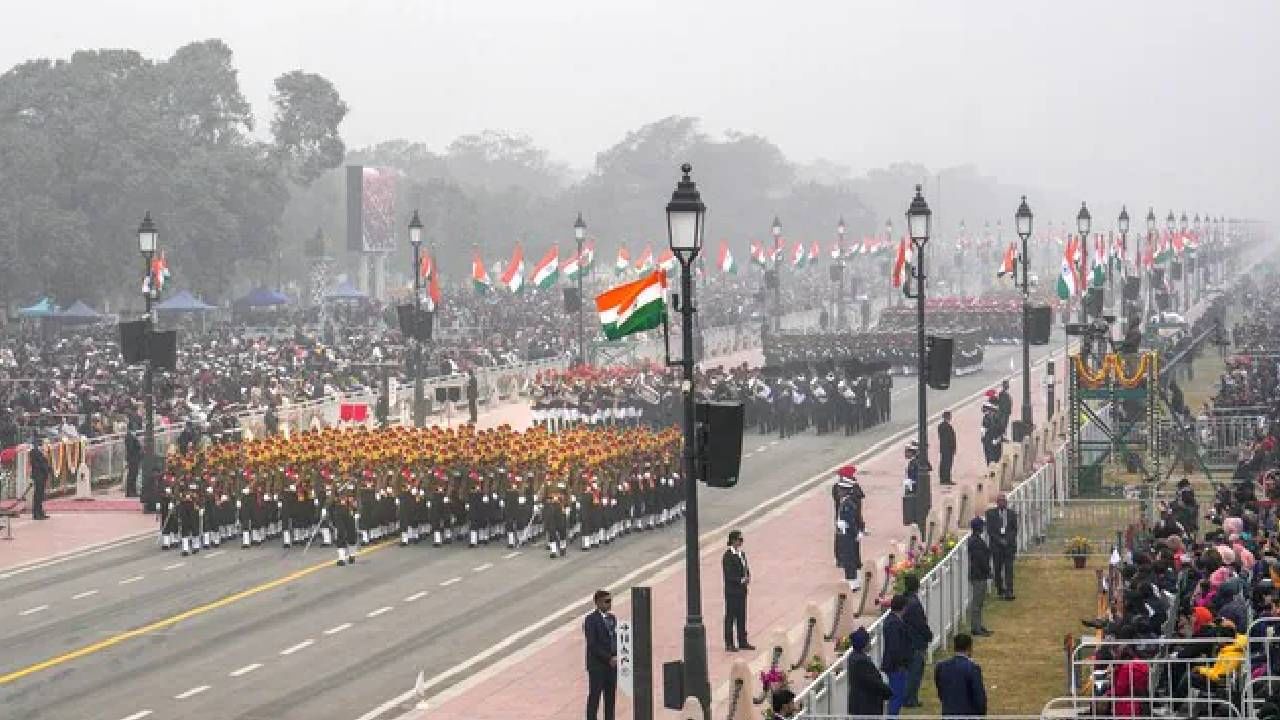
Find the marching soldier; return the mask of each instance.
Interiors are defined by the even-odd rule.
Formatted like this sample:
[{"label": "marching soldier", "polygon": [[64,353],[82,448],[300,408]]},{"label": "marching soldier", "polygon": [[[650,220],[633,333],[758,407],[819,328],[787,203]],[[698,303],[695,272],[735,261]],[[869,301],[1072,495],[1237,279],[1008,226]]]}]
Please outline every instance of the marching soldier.
[{"label": "marching soldier", "polygon": [[356,517],[358,513],[359,504],[357,494],[354,487],[351,483],[346,483],[339,488],[333,503],[332,522],[334,529],[338,558],[336,565],[340,567],[356,562],[356,551],[353,546],[357,544],[357,536]]}]

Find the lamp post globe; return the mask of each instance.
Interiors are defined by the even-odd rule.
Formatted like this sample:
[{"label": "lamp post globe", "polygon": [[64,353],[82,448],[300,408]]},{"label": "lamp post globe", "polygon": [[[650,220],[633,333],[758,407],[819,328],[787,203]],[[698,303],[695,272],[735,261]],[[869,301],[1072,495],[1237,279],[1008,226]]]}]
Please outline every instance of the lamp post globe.
[{"label": "lamp post globe", "polygon": [[696,468],[700,466],[702,450],[698,442],[695,415],[695,365],[693,336],[692,265],[702,246],[706,208],[691,177],[692,167],[686,163],[681,166],[682,176],[666,207],[670,248],[680,263],[680,293],[678,307],[681,317],[682,351],[679,363],[682,369],[683,442],[681,472],[684,480],[686,511],[685,526],[686,618],[683,632],[684,680],[684,698],[694,697],[701,701],[703,718],[708,718],[711,706],[711,694],[708,668],[706,631],[702,616],[699,544],[699,521]]},{"label": "lamp post globe", "polygon": [[1175,232],[1177,220],[1173,211],[1170,211],[1166,219],[1166,228],[1167,232],[1171,234]]},{"label": "lamp post globe", "polygon": [[1123,235],[1128,233],[1130,225],[1130,218],[1126,206],[1122,206],[1122,210],[1118,219],[1118,226],[1119,232]]},{"label": "lamp post globe", "polygon": [[772,222],[771,229],[771,233],[773,237],[777,240],[781,236],[782,232],[782,227],[779,219],[776,215]]}]

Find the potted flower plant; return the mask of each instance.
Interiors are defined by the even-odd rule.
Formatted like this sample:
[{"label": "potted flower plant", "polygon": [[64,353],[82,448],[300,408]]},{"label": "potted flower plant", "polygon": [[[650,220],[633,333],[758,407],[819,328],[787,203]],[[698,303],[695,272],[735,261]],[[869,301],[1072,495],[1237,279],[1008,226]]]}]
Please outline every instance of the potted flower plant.
[{"label": "potted flower plant", "polygon": [[827,667],[819,655],[816,654],[805,664],[806,678],[810,680],[816,679]]},{"label": "potted flower plant", "polygon": [[1076,536],[1067,540],[1065,544],[1066,554],[1071,557],[1075,567],[1079,569],[1086,567],[1087,557],[1092,548],[1088,539],[1081,536]]}]

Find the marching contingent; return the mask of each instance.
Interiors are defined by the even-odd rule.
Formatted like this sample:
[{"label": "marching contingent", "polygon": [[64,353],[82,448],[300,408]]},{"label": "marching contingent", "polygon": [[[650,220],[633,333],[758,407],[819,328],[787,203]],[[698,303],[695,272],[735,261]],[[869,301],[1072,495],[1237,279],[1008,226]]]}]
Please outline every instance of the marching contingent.
[{"label": "marching contingent", "polygon": [[456,428],[333,428],[216,445],[171,457],[164,478],[160,539],[162,549],[179,548],[183,556],[238,539],[245,549],[279,537],[283,548],[318,543],[337,548],[338,566],[355,563],[359,547],[397,539],[401,546],[417,545],[426,537],[436,547],[457,542],[473,548],[494,543],[516,548],[545,537],[550,558],[564,557],[575,539],[582,551],[609,544],[625,534],[664,527],[683,513],[683,481],[678,471],[679,435],[673,428],[568,429],[554,434],[539,426],[522,433],[505,426],[485,431],[466,425]]}]

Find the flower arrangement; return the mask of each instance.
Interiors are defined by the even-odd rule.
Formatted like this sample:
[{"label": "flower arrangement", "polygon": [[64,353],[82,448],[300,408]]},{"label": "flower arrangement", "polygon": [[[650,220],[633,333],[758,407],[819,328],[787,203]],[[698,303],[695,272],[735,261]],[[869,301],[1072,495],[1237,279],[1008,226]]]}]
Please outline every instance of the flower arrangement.
[{"label": "flower arrangement", "polygon": [[774,690],[785,688],[789,682],[787,675],[779,667],[771,667],[760,672],[760,680],[763,688],[766,695]]},{"label": "flower arrangement", "polygon": [[848,652],[851,648],[850,636],[847,634],[838,639],[835,644],[835,651],[837,656],[841,656]]},{"label": "flower arrangement", "polygon": [[815,654],[806,664],[805,667],[806,674],[815,677],[821,674],[826,669],[826,665],[822,660],[820,656]]},{"label": "flower arrangement", "polygon": [[887,608],[892,594],[898,594],[905,591],[906,576],[912,574],[922,578],[943,560],[958,543],[957,537],[949,534],[927,548],[919,548],[909,551],[906,558],[885,568],[887,574],[892,580],[890,597],[882,597],[877,601],[881,606]]},{"label": "flower arrangement", "polygon": [[1065,550],[1067,555],[1074,557],[1083,556],[1089,554],[1092,549],[1091,544],[1087,538],[1080,536],[1075,536],[1068,539],[1065,543]]}]

